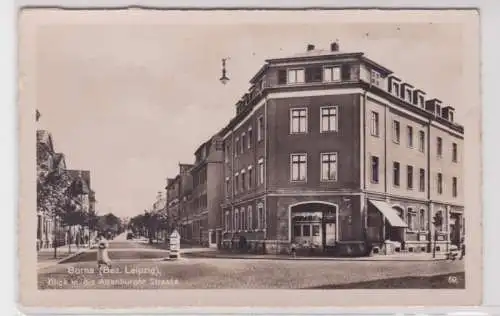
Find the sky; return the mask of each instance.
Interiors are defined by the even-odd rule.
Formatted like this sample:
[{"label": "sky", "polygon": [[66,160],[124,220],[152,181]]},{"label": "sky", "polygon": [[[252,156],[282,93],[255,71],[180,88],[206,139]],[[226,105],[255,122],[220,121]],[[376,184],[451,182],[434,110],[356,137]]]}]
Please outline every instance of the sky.
[{"label": "sky", "polygon": [[[36,106],[42,114],[37,127],[52,132],[56,151],[65,153],[68,168],[90,170],[92,188],[96,191],[97,209],[100,213],[112,212],[120,217],[133,216],[151,207],[159,191],[164,191],[167,177],[175,177],[179,163],[193,163],[196,148],[224,126],[235,114],[235,103],[249,88],[249,80],[268,58],[286,56],[305,51],[307,44],[314,44],[319,49],[328,49],[331,42],[338,38],[341,52],[364,52],[367,57],[391,69],[399,77],[457,109],[456,118],[459,122],[468,114],[460,91],[465,88],[462,47],[466,44],[461,24],[454,22],[439,23],[407,21],[403,19],[373,23],[366,19],[355,22],[344,22],[319,15],[309,20],[299,19],[276,22],[275,16],[253,15],[240,20],[233,11],[233,16],[216,17],[195,19],[189,12],[180,13],[179,18],[170,18],[165,11],[140,19],[111,11],[104,15],[82,14],[74,10],[63,19],[52,19],[38,27],[36,41]],[[221,58],[229,57],[227,68],[230,82],[224,86],[218,80],[221,75]]]}]

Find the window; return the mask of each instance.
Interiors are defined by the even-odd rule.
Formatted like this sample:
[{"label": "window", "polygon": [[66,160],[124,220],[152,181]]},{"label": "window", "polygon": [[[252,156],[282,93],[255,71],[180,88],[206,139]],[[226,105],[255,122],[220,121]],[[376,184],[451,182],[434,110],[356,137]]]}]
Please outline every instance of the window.
[{"label": "window", "polygon": [[309,67],[305,69],[306,80],[304,81],[309,82],[322,82],[322,68],[320,67]]},{"label": "window", "polygon": [[291,181],[306,181],[307,165],[307,159],[306,154],[292,154],[291,157]]},{"label": "window", "polygon": [[225,161],[226,163],[229,162],[229,154],[230,148],[229,144],[226,144],[225,149]]},{"label": "window", "polygon": [[248,130],[248,137],[247,141],[248,139],[247,145],[248,149],[250,149],[252,145],[253,139],[253,132],[251,126]]},{"label": "window", "polygon": [[320,226],[315,224],[313,225],[312,226],[312,236],[316,236],[314,237],[320,236]]},{"label": "window", "polygon": [[258,162],[258,175],[259,179],[258,180],[259,184],[264,184],[264,161],[262,157]]},{"label": "window", "polygon": [[371,181],[374,183],[379,183],[379,158],[375,156],[372,156],[371,158],[372,172]]},{"label": "window", "polygon": [[337,129],[337,108],[336,106],[332,106],[330,107],[322,107],[321,110],[321,132],[327,132],[336,131]]},{"label": "window", "polygon": [[406,88],[405,92],[405,96],[406,100],[410,103],[412,103],[412,95],[411,91],[412,93],[411,89],[407,88]]},{"label": "window", "polygon": [[425,150],[425,132],[423,131],[419,131],[419,150],[420,152],[424,152]]},{"label": "window", "polygon": [[234,151],[236,157],[238,155],[239,143],[239,138],[237,137],[236,136],[234,146]]},{"label": "window", "polygon": [[452,123],[454,120],[454,113],[450,111],[449,114],[449,119]]},{"label": "window", "polygon": [[224,225],[225,227],[225,231],[229,231],[230,227],[229,228],[230,222],[230,216],[229,211],[226,211],[225,214],[225,220]]},{"label": "window", "polygon": [[371,76],[370,81],[371,79],[371,84],[378,86],[380,86],[380,73],[376,71],[372,70],[371,72]]},{"label": "window", "polygon": [[243,192],[246,188],[246,174],[244,168],[241,172],[241,189]]},{"label": "window", "polygon": [[419,174],[419,190],[420,192],[424,192],[425,190],[425,170],[421,168],[420,167]]},{"label": "window", "polygon": [[293,133],[306,133],[307,131],[307,109],[303,108],[299,109],[291,109],[290,114],[290,132]]},{"label": "window", "polygon": [[413,127],[411,126],[407,126],[407,141],[408,147],[413,148]]},{"label": "window", "polygon": [[245,142],[246,137],[245,133],[242,133],[241,137],[240,150],[242,154],[244,152]]},{"label": "window", "polygon": [[453,197],[457,197],[458,193],[457,182],[457,177],[453,177],[452,180],[452,193]]},{"label": "window", "polygon": [[230,180],[228,176],[225,180],[227,181],[225,181],[226,185],[226,196],[230,196],[231,195]]},{"label": "window", "polygon": [[437,116],[441,116],[442,115],[441,106],[437,104],[436,105],[436,114]]},{"label": "window", "polygon": [[454,143],[452,145],[452,162],[457,162],[457,158],[458,154],[457,145],[458,144]]},{"label": "window", "polygon": [[425,220],[425,211],[424,209],[420,209],[419,214],[419,226],[421,231],[426,231],[427,229],[426,221]]},{"label": "window", "polygon": [[442,179],[442,175],[443,174],[439,173],[437,175],[437,192],[438,194],[442,194],[443,192]]},{"label": "window", "polygon": [[239,173],[236,173],[235,175],[234,188],[235,192],[238,192],[239,190]]},{"label": "window", "polygon": [[257,140],[260,142],[263,138],[264,124],[264,120],[263,116],[259,116],[257,120]]},{"label": "window", "polygon": [[238,209],[235,209],[234,214],[234,223],[233,230],[236,231],[238,230],[239,224]]},{"label": "window", "polygon": [[243,207],[240,211],[239,220],[240,218],[239,225],[239,229],[241,230],[245,230],[245,221],[246,217],[245,215],[246,213],[244,208]]},{"label": "window", "polygon": [[253,184],[253,171],[252,166],[249,166],[248,169],[248,189],[251,189]]},{"label": "window", "polygon": [[343,64],[341,67],[341,79],[347,81],[351,79],[351,70],[353,69],[350,64]]},{"label": "window", "polygon": [[258,228],[261,229],[265,229],[266,227],[266,216],[264,208],[262,203],[259,203],[257,207],[258,211]]},{"label": "window", "polygon": [[379,113],[374,111],[372,111],[371,114],[371,135],[379,137]]},{"label": "window", "polygon": [[288,74],[287,83],[289,84],[304,83],[304,69],[290,69],[288,70]]},{"label": "window", "polygon": [[323,68],[323,81],[328,82],[340,81],[341,78],[340,73],[341,75],[340,67],[339,67],[328,66]]},{"label": "window", "polygon": [[286,70],[282,69],[283,70],[278,70],[278,84],[286,84],[287,82],[287,74]]},{"label": "window", "polygon": [[303,232],[302,236],[306,237],[310,237],[311,236],[311,232],[310,225],[303,225],[302,230],[303,228]]},{"label": "window", "polygon": [[395,186],[399,186],[400,184],[400,166],[399,162],[393,162],[393,185]]},{"label": "window", "polygon": [[[321,156],[322,169],[321,170],[321,180],[324,181],[336,181],[337,179],[337,153],[322,153]],[[305,154],[304,157],[305,159]]]},{"label": "window", "polygon": [[399,97],[400,93],[399,84],[395,82],[393,82],[392,85],[392,93],[397,96]]},{"label": "window", "polygon": [[412,188],[413,190],[413,166],[407,165],[407,189],[411,190]]},{"label": "window", "polygon": [[400,122],[396,120],[394,120],[393,123],[393,142],[398,143],[399,145],[400,141]]},{"label": "window", "polygon": [[415,231],[416,229],[416,215],[413,210],[412,208],[408,208],[407,213],[407,221],[408,227],[410,231]]},{"label": "window", "polygon": [[418,97],[418,101],[421,108],[422,106],[422,109],[425,105],[425,101],[424,96],[419,95],[421,96]]},{"label": "window", "polygon": [[437,155],[438,157],[442,157],[442,139],[441,137],[437,137]]},{"label": "window", "polygon": [[247,213],[247,229],[249,230],[253,230],[253,222],[252,211],[252,207],[250,206],[248,206]]}]

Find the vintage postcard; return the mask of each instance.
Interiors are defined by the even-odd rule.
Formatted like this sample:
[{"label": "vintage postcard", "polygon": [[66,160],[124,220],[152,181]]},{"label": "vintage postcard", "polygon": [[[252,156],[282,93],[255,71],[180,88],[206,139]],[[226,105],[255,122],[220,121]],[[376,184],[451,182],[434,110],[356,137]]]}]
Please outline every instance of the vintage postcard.
[{"label": "vintage postcard", "polygon": [[285,307],[309,306],[480,305],[482,288],[481,118],[479,56],[479,13],[474,10],[332,10],[262,11],[240,10],[186,11],[135,9],[109,10],[31,9],[22,10],[19,17],[20,203],[19,220],[20,301],[24,307],[110,307],[250,306]]}]

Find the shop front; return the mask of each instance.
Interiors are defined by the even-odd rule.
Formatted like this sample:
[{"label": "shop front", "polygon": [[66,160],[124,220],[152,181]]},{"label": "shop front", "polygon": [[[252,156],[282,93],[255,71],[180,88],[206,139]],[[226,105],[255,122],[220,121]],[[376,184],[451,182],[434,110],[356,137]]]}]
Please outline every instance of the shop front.
[{"label": "shop front", "polygon": [[297,247],[300,250],[304,250],[313,251],[317,250],[326,251],[334,251],[336,245],[338,240],[338,209],[336,205],[316,202],[308,203],[296,205],[291,207],[290,219],[291,223],[290,227],[292,227],[290,239]]},{"label": "shop front", "polygon": [[404,247],[407,224],[404,220],[404,213],[403,209],[397,206],[391,206],[388,202],[383,201],[368,199],[367,237],[367,241],[371,243],[374,247],[373,251],[376,253],[382,252],[388,254],[400,251]]}]

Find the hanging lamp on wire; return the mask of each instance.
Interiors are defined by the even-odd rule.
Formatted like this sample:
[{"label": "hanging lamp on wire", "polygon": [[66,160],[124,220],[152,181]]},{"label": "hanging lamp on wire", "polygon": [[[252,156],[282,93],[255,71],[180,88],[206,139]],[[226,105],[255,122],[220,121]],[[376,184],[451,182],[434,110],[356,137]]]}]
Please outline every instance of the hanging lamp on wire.
[{"label": "hanging lamp on wire", "polygon": [[220,79],[219,79],[222,84],[226,85],[229,81],[230,80],[227,76],[226,72],[226,61],[229,60],[229,57],[222,59],[222,75]]}]

